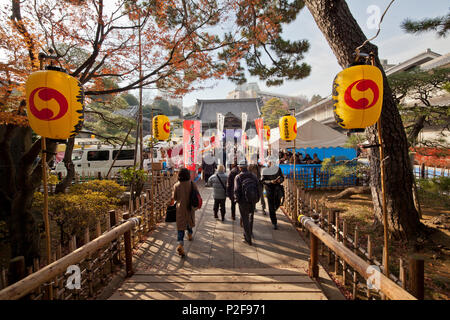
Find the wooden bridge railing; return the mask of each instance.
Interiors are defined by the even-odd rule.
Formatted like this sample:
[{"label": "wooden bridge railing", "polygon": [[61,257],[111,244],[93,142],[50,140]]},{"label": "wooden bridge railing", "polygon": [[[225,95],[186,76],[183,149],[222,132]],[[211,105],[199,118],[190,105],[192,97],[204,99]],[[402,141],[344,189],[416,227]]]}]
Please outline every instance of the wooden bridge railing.
[{"label": "wooden bridge railing", "polygon": [[[172,186],[176,181],[176,176],[162,175],[155,178],[153,183],[153,196],[150,188],[138,199],[134,205],[130,201],[130,209],[121,213],[114,210],[110,211],[105,230],[102,235],[102,226],[98,222],[94,236],[91,237],[88,227],[85,231],[84,239],[77,239],[74,235],[69,244],[69,253],[62,257],[60,246],[54,254],[53,262],[40,269],[39,261],[35,261],[35,267],[28,269],[28,276],[8,286],[0,291],[0,300],[10,300],[23,298],[35,300],[55,299],[60,300],[83,299],[92,299],[108,283],[112,276],[124,263],[127,276],[131,276],[133,272],[132,267],[132,250],[142,240],[144,235],[156,227],[157,223],[161,221],[165,213],[166,207],[171,195]],[[69,278],[74,273],[67,268],[74,265],[80,269],[80,288],[73,288],[67,286]],[[2,270],[1,284],[7,286],[6,271]],[[77,249],[77,240],[81,241],[85,244]]]},{"label": "wooden bridge railing", "polygon": [[[311,252],[310,263],[310,269],[311,275],[317,276],[317,270],[318,255],[325,256],[329,266],[334,264],[334,272],[337,277],[340,273],[345,287],[351,280],[354,300],[358,292],[358,285],[362,285],[366,290],[367,298],[375,298],[374,292],[379,291],[382,298],[387,297],[391,299],[416,299],[406,291],[407,275],[404,261],[400,258],[399,279],[391,273],[388,278],[376,269],[383,271],[383,265],[376,258],[373,252],[373,244],[371,236],[367,235],[367,249],[363,248],[360,240],[361,236],[356,225],[353,236],[349,235],[347,222],[339,217],[339,211],[319,204],[318,200],[313,201],[310,193],[294,184],[293,179],[286,179],[284,184],[285,190],[284,210],[293,223],[300,226],[305,233],[310,239]],[[410,260],[410,289],[416,297],[423,299],[423,277],[419,275],[424,270],[416,270],[413,266],[417,264]],[[383,282],[382,286],[376,290],[368,287],[366,281],[371,275]],[[299,216],[302,218],[299,223]],[[373,268],[367,269],[370,265]],[[309,217],[314,219],[305,219]]]}]

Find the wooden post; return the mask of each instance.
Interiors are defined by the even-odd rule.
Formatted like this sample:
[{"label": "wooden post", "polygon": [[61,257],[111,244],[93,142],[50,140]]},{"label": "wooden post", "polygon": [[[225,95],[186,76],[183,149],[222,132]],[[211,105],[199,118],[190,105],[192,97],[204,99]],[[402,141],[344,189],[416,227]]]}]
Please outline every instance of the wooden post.
[{"label": "wooden post", "polygon": [[[368,257],[369,263],[372,263],[372,244],[371,237],[372,236],[368,235],[367,251],[367,255]],[[371,293],[369,288],[367,288],[367,298],[370,299],[371,297]]]},{"label": "wooden post", "polygon": [[424,260],[412,257],[409,262],[409,270],[410,284],[409,282],[410,291],[417,299],[422,300],[424,299]]},{"label": "wooden post", "polygon": [[406,269],[404,265],[404,262],[402,258],[400,258],[399,261],[399,278],[401,282],[402,288],[405,289],[406,289]]},{"label": "wooden post", "polygon": [[[113,240],[112,243],[113,244],[112,249],[115,253],[113,254],[112,261],[116,265],[120,263],[120,259],[119,261],[117,250],[118,250],[117,240]],[[111,227],[112,228],[114,228],[117,224],[117,218],[116,211],[114,210],[110,210],[109,213],[109,219]],[[112,266],[111,269],[113,269]]]},{"label": "wooden post", "polygon": [[[41,136],[41,154],[42,160],[41,164],[42,168],[43,186],[44,191],[43,214],[45,228],[46,240],[46,252],[47,264],[51,264],[51,244],[50,227],[48,213],[48,195],[47,174],[46,151],[46,138]],[[49,290],[48,294],[49,300],[53,300],[53,290],[51,286],[49,286]]]},{"label": "wooden post", "polygon": [[[343,219],[343,233],[342,242],[344,246],[346,246],[347,238],[347,224],[345,219]],[[347,276],[346,268],[347,270],[347,265],[344,259],[343,264],[343,280],[344,286],[346,285],[347,281]]]},{"label": "wooden post", "polygon": [[[92,261],[92,256],[90,255],[89,254],[86,260],[87,264],[86,268],[88,288],[88,296],[91,297],[94,295],[93,284],[93,279],[92,268],[93,268]],[[89,226],[85,229],[84,240],[84,244],[87,244],[90,240]]]},{"label": "wooden post", "polygon": [[[333,215],[332,210],[328,208],[328,233],[331,237],[332,233],[332,225],[333,221],[332,217]],[[331,249],[329,247],[328,249],[328,265],[331,265],[332,257]]]},{"label": "wooden post", "polygon": [[[354,239],[354,245],[353,250],[356,255],[358,254],[359,238],[359,232],[358,225],[355,226]],[[358,282],[357,273],[355,270],[353,273],[353,298],[355,301],[357,294],[357,288]]]},{"label": "wooden post", "polygon": [[[339,212],[335,212],[335,225],[336,229],[335,238],[338,243],[339,241],[339,229],[340,225],[339,216]],[[339,269],[339,259],[338,255],[335,255],[335,273],[337,276]]]},{"label": "wooden post", "polygon": [[146,193],[141,196],[142,212],[142,220],[143,218],[142,224],[142,228],[144,233],[145,233],[151,230],[148,227],[148,202],[147,193],[145,192]]},{"label": "wooden post", "polygon": [[[322,204],[321,212],[319,217],[320,219],[320,225],[321,229],[324,229],[324,222],[325,206],[326,205]],[[324,254],[324,246],[320,241],[319,246],[319,252],[322,257]]]},{"label": "wooden post", "polygon": [[[131,230],[124,232],[124,242],[125,250],[126,270],[126,275],[127,277],[131,277],[134,273],[132,267],[132,251],[131,234]],[[124,220],[128,220],[130,217],[130,215],[131,214],[127,213],[123,215]]]},{"label": "wooden post", "polygon": [[423,180],[425,177],[425,163],[423,163],[425,162],[421,163],[420,170],[420,176]]},{"label": "wooden post", "polygon": [[102,233],[101,229],[101,225],[100,221],[97,221],[96,224],[96,232],[95,230],[96,235],[95,233],[96,238],[100,236]]},{"label": "wooden post", "polygon": [[148,211],[148,215],[149,215],[147,223],[148,223],[148,229],[149,231],[152,230],[154,223],[154,217],[152,209],[153,205],[152,203],[151,190],[147,190],[147,195],[148,203],[150,204],[150,208]]},{"label": "wooden post", "polygon": [[310,257],[309,272],[309,276],[313,278],[317,278],[319,277],[318,256],[318,239],[315,235],[311,233],[310,236]]},{"label": "wooden post", "polygon": [[0,275],[1,284],[3,284],[0,287],[2,289],[8,286],[7,275],[6,270],[2,268]]},{"label": "wooden post", "polygon": [[12,284],[24,278],[26,275],[25,261],[24,256],[18,256],[10,260],[8,272],[8,284]]},{"label": "wooden post", "polygon": [[368,258],[370,261],[371,263],[372,257],[372,246],[371,235],[368,235],[368,241],[367,250]]}]

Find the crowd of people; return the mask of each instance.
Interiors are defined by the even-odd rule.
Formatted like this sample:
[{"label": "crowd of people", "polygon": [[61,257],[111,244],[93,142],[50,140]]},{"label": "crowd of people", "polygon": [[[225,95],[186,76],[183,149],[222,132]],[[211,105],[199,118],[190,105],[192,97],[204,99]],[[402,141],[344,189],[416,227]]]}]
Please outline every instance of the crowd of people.
[{"label": "crowd of people", "polygon": [[281,151],[280,149],[279,154],[280,164],[294,164],[294,158],[296,164],[320,164],[323,162],[318,158],[317,153],[313,153],[313,159],[307,152],[303,158],[303,153],[299,152],[296,152],[294,157],[293,152],[289,151]]},{"label": "crowd of people", "polygon": [[[249,165],[246,160],[232,163],[231,171],[227,174],[224,165],[220,165],[204,163],[203,174],[204,181],[208,187],[212,187],[214,200],[213,213],[215,218],[225,222],[226,210],[226,200],[229,199],[231,203],[231,219],[236,221],[236,205],[239,209],[240,217],[240,224],[243,229],[243,239],[248,245],[252,245],[254,216],[257,202],[261,202],[262,212],[266,216],[266,205],[264,197],[264,189],[265,189],[269,212],[269,216],[274,229],[278,229],[276,211],[281,206],[284,196],[284,189],[282,185],[284,177],[280,168],[271,162],[265,168],[255,160]],[[176,214],[177,236],[178,245],[176,250],[180,256],[184,257],[184,235],[187,230],[189,242],[193,240],[193,228],[195,224],[195,210],[190,203],[190,195],[193,189],[198,190],[196,183],[192,181],[189,169],[183,168],[178,172],[178,181],[173,188],[171,205],[176,205]]]}]

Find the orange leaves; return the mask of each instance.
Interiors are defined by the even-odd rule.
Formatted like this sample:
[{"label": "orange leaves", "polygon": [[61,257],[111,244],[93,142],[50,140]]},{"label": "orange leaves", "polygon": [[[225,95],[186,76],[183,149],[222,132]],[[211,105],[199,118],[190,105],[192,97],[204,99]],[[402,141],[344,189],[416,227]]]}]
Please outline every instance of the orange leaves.
[{"label": "orange leaves", "polygon": [[0,125],[9,125],[7,124],[14,125],[24,127],[28,127],[28,120],[26,116],[21,116],[11,112],[4,112],[0,111]]}]

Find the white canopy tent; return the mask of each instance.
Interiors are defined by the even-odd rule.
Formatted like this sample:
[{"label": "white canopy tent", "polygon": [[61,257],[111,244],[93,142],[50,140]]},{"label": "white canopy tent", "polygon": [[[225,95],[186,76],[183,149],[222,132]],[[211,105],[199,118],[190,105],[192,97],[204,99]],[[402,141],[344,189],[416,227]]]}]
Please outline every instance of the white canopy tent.
[{"label": "white canopy tent", "polygon": [[[313,119],[312,119],[301,125],[297,121],[297,136],[295,140],[295,148],[312,148],[316,147],[320,148],[325,147],[342,147],[347,141],[348,137],[345,135]],[[287,141],[280,139],[279,128],[275,128],[271,130],[270,144],[273,146],[278,142],[278,149],[294,148],[294,141]]]}]

